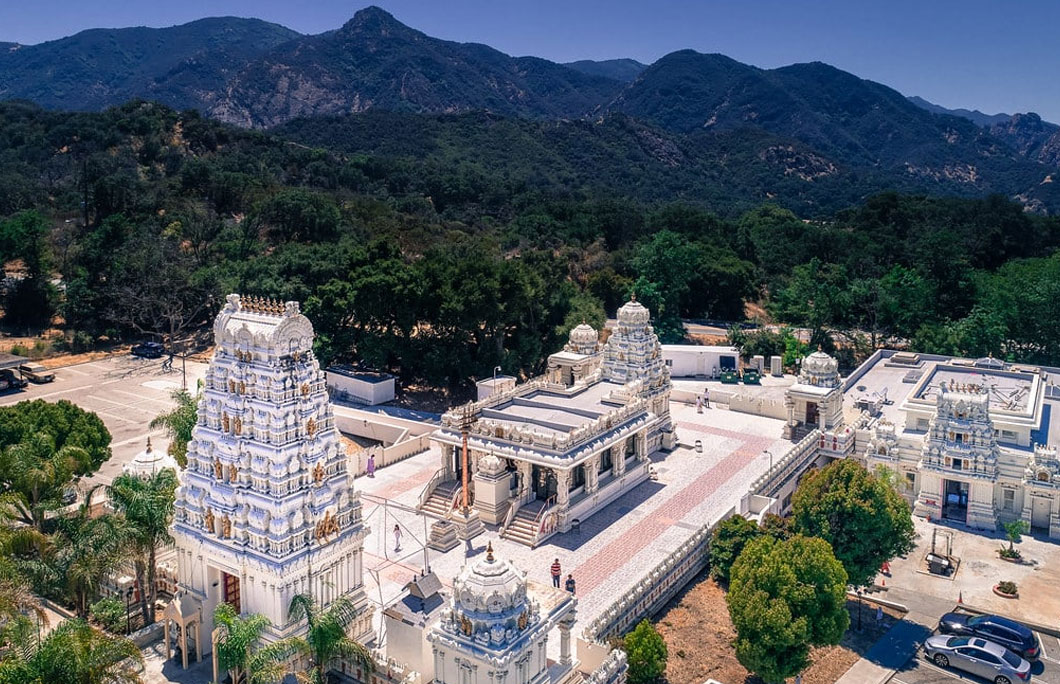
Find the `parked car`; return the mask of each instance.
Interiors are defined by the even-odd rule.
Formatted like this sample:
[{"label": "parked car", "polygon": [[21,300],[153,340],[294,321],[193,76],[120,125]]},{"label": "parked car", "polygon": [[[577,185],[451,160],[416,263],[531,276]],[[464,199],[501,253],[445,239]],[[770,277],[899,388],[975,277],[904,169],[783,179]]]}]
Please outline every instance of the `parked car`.
[{"label": "parked car", "polygon": [[1040,656],[1040,646],[1033,632],[1025,626],[1008,618],[992,615],[982,615],[974,616],[967,614],[954,612],[943,615],[940,621],[939,628],[942,633],[963,636],[977,636],[1004,646],[1023,658],[1036,659]]},{"label": "parked car", "polygon": [[980,638],[943,635],[935,635],[927,639],[924,645],[926,657],[940,667],[953,667],[982,677],[997,684],[1010,684],[1031,679],[1031,666],[1029,662],[1000,645]]},{"label": "parked car", "polygon": [[46,383],[55,380],[55,374],[40,363],[31,362],[20,366],[20,371],[23,377],[35,383]]},{"label": "parked car", "polygon": [[24,388],[29,384],[26,380],[10,369],[2,369],[0,372],[0,392],[5,391],[16,391]]},{"label": "parked car", "polygon": [[160,358],[165,352],[165,348],[161,343],[150,341],[144,341],[133,346],[131,350],[131,354],[138,357],[151,359]]}]

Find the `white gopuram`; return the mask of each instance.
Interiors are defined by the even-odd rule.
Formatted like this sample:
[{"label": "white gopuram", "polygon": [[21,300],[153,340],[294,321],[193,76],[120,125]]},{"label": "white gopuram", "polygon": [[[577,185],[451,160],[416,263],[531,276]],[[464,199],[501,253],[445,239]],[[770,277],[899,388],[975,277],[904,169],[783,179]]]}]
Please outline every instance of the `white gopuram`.
[{"label": "white gopuram", "polygon": [[[564,591],[527,582],[526,577],[509,562],[495,558],[491,543],[483,560],[466,565],[454,583],[451,607],[428,632],[427,639],[432,645],[435,684],[543,684],[566,681],[572,676],[576,664],[571,649],[571,629],[574,623],[576,599]],[[560,662],[550,665],[547,656],[548,633],[557,626],[560,632]]]},{"label": "white gopuram", "polygon": [[304,632],[304,620],[296,624],[288,620],[288,607],[293,595],[308,594],[325,607],[338,597],[347,596],[360,610],[350,635],[361,640],[370,632],[371,618],[362,582],[362,546],[367,531],[334,420],[322,373],[312,351],[313,329],[295,301],[286,303],[229,295],[214,324],[216,350],[209,366],[188,451],[188,464],[177,493],[173,531],[177,549],[180,611],[173,611],[177,623],[191,622],[202,651],[209,651],[214,608],[225,601],[244,614],[263,614],[273,623],[265,638],[272,640]]},{"label": "white gopuram", "polygon": [[999,447],[995,428],[991,419],[989,390],[984,384],[966,383],[959,384],[952,381],[939,386],[936,397],[936,412],[930,421],[922,449],[919,467],[921,480],[919,493],[914,510],[919,515],[935,518],[952,517],[948,508],[966,509],[965,522],[970,528],[997,530],[997,518],[994,507],[995,485],[998,478]]},{"label": "white gopuram", "polygon": [[670,413],[669,400],[671,388],[670,374],[662,355],[661,344],[650,323],[650,311],[634,297],[617,311],[617,324],[604,345],[601,365],[602,375],[605,380],[629,386],[631,392],[648,401],[649,411],[661,419],[648,436],[647,450],[652,453],[660,448],[668,450],[673,449],[675,436]]}]

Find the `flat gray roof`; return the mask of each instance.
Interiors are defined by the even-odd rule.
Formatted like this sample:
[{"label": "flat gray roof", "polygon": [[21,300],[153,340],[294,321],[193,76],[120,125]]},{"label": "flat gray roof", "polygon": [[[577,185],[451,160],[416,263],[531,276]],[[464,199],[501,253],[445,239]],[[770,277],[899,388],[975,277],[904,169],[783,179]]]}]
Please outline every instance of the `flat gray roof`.
[{"label": "flat gray roof", "polygon": [[7,353],[0,353],[0,369],[15,368],[29,361],[29,358]]},{"label": "flat gray roof", "polygon": [[567,434],[609,412],[620,408],[622,404],[606,401],[607,394],[624,386],[618,383],[603,381],[591,385],[583,390],[571,395],[545,390],[537,390],[525,395],[515,397],[497,406],[483,409],[482,416],[491,420],[517,425],[531,425],[543,432],[559,436]]}]

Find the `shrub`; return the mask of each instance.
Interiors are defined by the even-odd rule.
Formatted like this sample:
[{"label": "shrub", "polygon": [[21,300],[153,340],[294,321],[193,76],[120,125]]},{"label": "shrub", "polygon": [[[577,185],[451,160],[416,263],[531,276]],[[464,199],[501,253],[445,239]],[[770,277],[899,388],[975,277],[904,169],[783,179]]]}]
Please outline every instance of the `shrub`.
[{"label": "shrub", "polygon": [[1003,593],[1013,595],[1017,593],[1018,589],[1017,584],[1011,581],[1000,581],[997,586],[998,590]]},{"label": "shrub", "polygon": [[1004,548],[999,549],[999,556],[1003,558],[1010,559],[1017,559],[1021,558],[1021,553],[1017,550],[1013,548],[1006,548],[1002,547]]},{"label": "shrub", "polygon": [[114,597],[106,597],[91,605],[90,612],[92,618],[109,631],[113,633],[119,633],[124,625],[126,608],[122,601]]},{"label": "shrub", "polygon": [[644,619],[624,638],[624,649],[627,653],[629,666],[628,673],[628,683],[633,684],[651,684],[660,680],[664,676],[668,654],[667,647],[665,641],[649,620]]},{"label": "shrub", "polygon": [[28,348],[20,344],[16,344],[11,347],[10,353],[17,356],[28,356],[29,352]]}]

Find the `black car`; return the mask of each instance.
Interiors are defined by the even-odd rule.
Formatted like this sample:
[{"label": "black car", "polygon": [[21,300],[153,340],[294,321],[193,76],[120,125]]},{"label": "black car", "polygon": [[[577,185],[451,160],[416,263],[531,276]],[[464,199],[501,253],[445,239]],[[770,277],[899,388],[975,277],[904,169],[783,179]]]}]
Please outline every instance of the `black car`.
[{"label": "black car", "polygon": [[10,369],[2,369],[0,372],[0,392],[7,391],[14,391],[23,389],[28,385],[28,381],[23,378]]},{"label": "black car", "polygon": [[133,346],[131,350],[131,354],[138,357],[156,359],[164,355],[165,349],[163,345],[157,342],[145,341]]},{"label": "black car", "polygon": [[1022,624],[1003,617],[991,615],[971,615],[953,612],[945,614],[940,621],[939,628],[942,633],[969,636],[978,636],[1001,645],[1024,658],[1030,660],[1037,659],[1040,654],[1040,647],[1037,639],[1031,630]]}]

